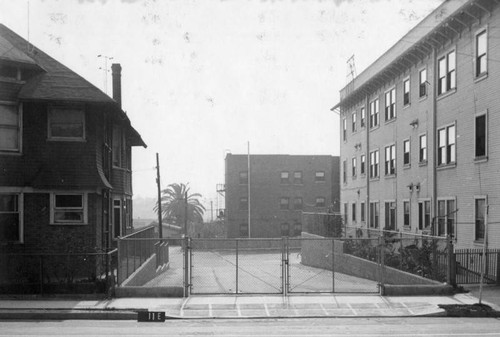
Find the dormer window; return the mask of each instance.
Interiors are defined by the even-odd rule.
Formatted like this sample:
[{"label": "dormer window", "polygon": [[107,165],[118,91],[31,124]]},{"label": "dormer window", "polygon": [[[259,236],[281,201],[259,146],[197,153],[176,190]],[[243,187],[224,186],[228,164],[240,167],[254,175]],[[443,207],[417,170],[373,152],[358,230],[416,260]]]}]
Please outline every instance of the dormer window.
[{"label": "dormer window", "polygon": [[85,116],[83,108],[79,107],[60,107],[56,106],[50,108],[48,116],[48,136],[49,140],[66,141],[81,141],[85,140]]}]

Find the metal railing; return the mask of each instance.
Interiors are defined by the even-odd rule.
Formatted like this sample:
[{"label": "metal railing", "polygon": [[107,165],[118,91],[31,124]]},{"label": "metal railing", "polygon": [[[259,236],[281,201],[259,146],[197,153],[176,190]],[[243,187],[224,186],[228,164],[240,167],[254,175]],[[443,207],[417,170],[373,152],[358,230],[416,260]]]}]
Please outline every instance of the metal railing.
[{"label": "metal railing", "polygon": [[106,253],[90,253],[14,254],[0,254],[0,290],[1,294],[35,294],[39,295],[54,294],[104,294],[111,295],[115,284],[115,274],[117,263],[117,249]]},{"label": "metal railing", "polygon": [[[475,284],[480,282],[484,255],[482,249],[457,249],[454,253],[456,257],[456,275],[457,283],[462,284]],[[494,284],[500,284],[500,249],[489,249],[485,251],[486,255],[484,281],[485,283]]]}]

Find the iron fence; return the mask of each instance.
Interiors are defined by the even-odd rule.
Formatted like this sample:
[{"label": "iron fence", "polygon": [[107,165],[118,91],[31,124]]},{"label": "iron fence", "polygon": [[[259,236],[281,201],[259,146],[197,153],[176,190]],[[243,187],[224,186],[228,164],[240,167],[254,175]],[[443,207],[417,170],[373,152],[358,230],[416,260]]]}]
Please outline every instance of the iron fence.
[{"label": "iron fence", "polygon": [[106,253],[25,254],[0,254],[0,269],[4,272],[0,273],[0,294],[35,294],[39,295],[54,294],[111,294],[115,283],[115,272],[117,264],[117,249]]},{"label": "iron fence", "polygon": [[456,263],[456,279],[458,284],[475,284],[480,282],[483,265],[485,262],[484,282],[491,284],[500,284],[500,249],[488,249],[484,254],[482,249],[455,249]]}]

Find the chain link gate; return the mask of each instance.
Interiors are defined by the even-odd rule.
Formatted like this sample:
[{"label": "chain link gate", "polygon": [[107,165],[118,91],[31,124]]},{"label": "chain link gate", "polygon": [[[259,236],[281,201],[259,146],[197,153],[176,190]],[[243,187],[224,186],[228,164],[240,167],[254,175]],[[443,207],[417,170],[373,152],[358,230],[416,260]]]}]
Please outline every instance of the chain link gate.
[{"label": "chain link gate", "polygon": [[275,239],[189,239],[188,252],[186,263],[186,292],[199,295],[214,294],[269,294],[320,293],[348,292],[355,293],[379,293],[378,282],[348,275],[344,269],[335,266],[342,263],[343,241],[320,238],[283,238]]}]

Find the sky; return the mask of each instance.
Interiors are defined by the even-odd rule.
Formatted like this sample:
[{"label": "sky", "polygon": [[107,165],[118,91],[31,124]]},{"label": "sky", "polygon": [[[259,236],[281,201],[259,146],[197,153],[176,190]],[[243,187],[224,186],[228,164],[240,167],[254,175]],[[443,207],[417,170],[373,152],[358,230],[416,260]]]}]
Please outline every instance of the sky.
[{"label": "sky", "polygon": [[444,0],[130,0],[0,0],[0,22],[16,32],[108,94],[112,94],[110,63],[120,63],[122,67],[122,106],[134,126],[149,147],[133,149],[133,188],[135,197],[155,197],[157,193],[156,180],[156,152],[160,157],[161,188],[173,183],[189,183],[191,191],[203,194],[202,202],[209,208],[211,200],[215,208],[223,208],[222,199],[217,197],[216,184],[224,183],[224,158],[227,153],[246,154],[249,143],[251,154],[339,155],[339,116],[329,110],[339,101],[339,92],[347,83],[349,70],[347,60],[353,55],[358,75]]}]

